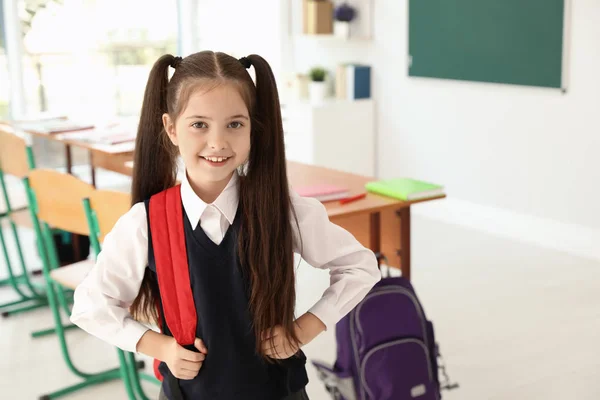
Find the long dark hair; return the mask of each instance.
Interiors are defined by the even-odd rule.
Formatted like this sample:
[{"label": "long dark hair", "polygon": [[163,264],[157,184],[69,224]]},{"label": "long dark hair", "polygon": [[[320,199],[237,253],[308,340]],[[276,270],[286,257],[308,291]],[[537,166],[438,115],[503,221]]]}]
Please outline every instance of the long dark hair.
[{"label": "long dark hair", "polygon": [[[165,55],[158,59],[151,70],[144,97],[136,143],[132,189],[133,205],[176,184],[176,169],[177,149],[170,142],[163,128],[162,115],[167,111],[174,121],[185,107],[190,94],[200,85],[227,83],[236,85],[249,110],[251,118],[251,146],[247,168],[239,181],[240,209],[242,220],[239,236],[239,252],[240,260],[250,281],[250,305],[258,352],[264,355],[260,345],[261,333],[277,325],[281,325],[292,344],[300,343],[294,329],[295,289],[292,218],[293,214],[287,178],[283,131],[279,100],[275,79],[267,61],[255,54],[246,57],[245,64],[249,61],[254,68],[256,86],[243,64],[234,57],[220,52],[203,51],[189,56],[182,60],[171,55]],[[158,322],[156,303],[159,297],[158,287],[147,269],[138,295],[131,308],[134,317]],[[172,79],[168,78],[169,66],[176,66]]]}]

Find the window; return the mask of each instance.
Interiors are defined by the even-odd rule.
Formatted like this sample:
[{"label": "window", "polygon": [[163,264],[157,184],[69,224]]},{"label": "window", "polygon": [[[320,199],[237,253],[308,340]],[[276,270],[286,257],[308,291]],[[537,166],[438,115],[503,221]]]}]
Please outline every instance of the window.
[{"label": "window", "polygon": [[[16,0],[22,37],[22,79],[27,116],[44,112],[54,115],[67,115],[76,119],[96,121],[121,116],[130,116],[139,114],[149,71],[158,57],[166,53],[174,53],[177,46],[177,0]],[[33,144],[37,165],[51,168],[64,166],[64,153],[62,145],[42,139],[34,139]],[[0,54],[0,119],[7,108],[9,92],[3,88],[5,82],[9,82],[6,58],[3,50]],[[87,152],[73,149],[73,164],[86,164]]]},{"label": "window", "polygon": [[149,70],[157,58],[163,54],[175,52],[177,40],[177,19],[176,0],[19,0],[19,9],[23,30],[23,77],[28,114],[47,112],[94,119],[117,115],[122,116],[135,115],[139,113]]}]

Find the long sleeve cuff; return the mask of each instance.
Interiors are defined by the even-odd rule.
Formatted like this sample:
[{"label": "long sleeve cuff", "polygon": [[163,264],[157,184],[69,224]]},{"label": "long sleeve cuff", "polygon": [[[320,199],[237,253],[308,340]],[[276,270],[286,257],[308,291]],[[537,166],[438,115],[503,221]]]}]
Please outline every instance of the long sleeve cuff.
[{"label": "long sleeve cuff", "polygon": [[106,329],[108,324],[103,326],[95,321],[85,318],[79,318],[73,314],[70,319],[71,322],[90,334],[125,351],[136,353],[137,344],[141,338],[150,328],[143,324],[131,318],[126,318],[123,322],[122,327],[119,328],[118,332]]},{"label": "long sleeve cuff", "polygon": [[315,305],[307,311],[312,314],[321,320],[326,327],[326,331],[327,330],[333,329],[337,323],[343,316],[339,313],[337,308],[329,304],[327,298],[321,298]]},{"label": "long sleeve cuff", "polygon": [[117,344],[117,346],[126,351],[134,353],[137,353],[137,345],[142,337],[150,328],[139,322],[129,318],[125,324],[124,329],[119,338],[122,342],[122,345]]}]

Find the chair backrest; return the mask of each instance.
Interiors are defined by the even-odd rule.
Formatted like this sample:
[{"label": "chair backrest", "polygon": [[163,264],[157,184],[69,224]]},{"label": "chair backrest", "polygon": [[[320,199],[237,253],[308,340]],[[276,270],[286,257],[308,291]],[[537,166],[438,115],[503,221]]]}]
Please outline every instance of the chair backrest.
[{"label": "chair backrest", "polygon": [[0,168],[4,173],[15,176],[19,178],[23,178],[29,173],[29,166],[27,156],[27,144],[24,138],[18,135],[16,131],[8,125],[4,124],[0,124]]},{"label": "chair backrest", "polygon": [[50,227],[82,235],[89,235],[89,230],[82,202],[84,198],[90,197],[94,190],[93,186],[69,174],[59,172],[54,170],[37,169],[29,172],[29,185],[34,194],[38,219],[47,223]]},{"label": "chair backrest", "polygon": [[129,193],[106,190],[94,190],[89,197],[90,207],[95,213],[98,229],[98,241],[102,243],[106,234],[110,232],[118,219],[130,209],[131,205],[131,197]]}]

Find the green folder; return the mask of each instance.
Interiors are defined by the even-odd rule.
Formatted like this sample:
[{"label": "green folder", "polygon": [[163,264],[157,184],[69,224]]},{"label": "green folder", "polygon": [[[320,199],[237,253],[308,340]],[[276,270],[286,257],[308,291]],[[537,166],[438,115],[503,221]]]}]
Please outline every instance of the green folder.
[{"label": "green folder", "polygon": [[408,178],[393,178],[395,179],[382,180],[369,182],[365,186],[367,191],[395,198],[406,201],[411,201],[440,196],[444,194],[444,189],[442,186],[431,183],[416,180]]}]

